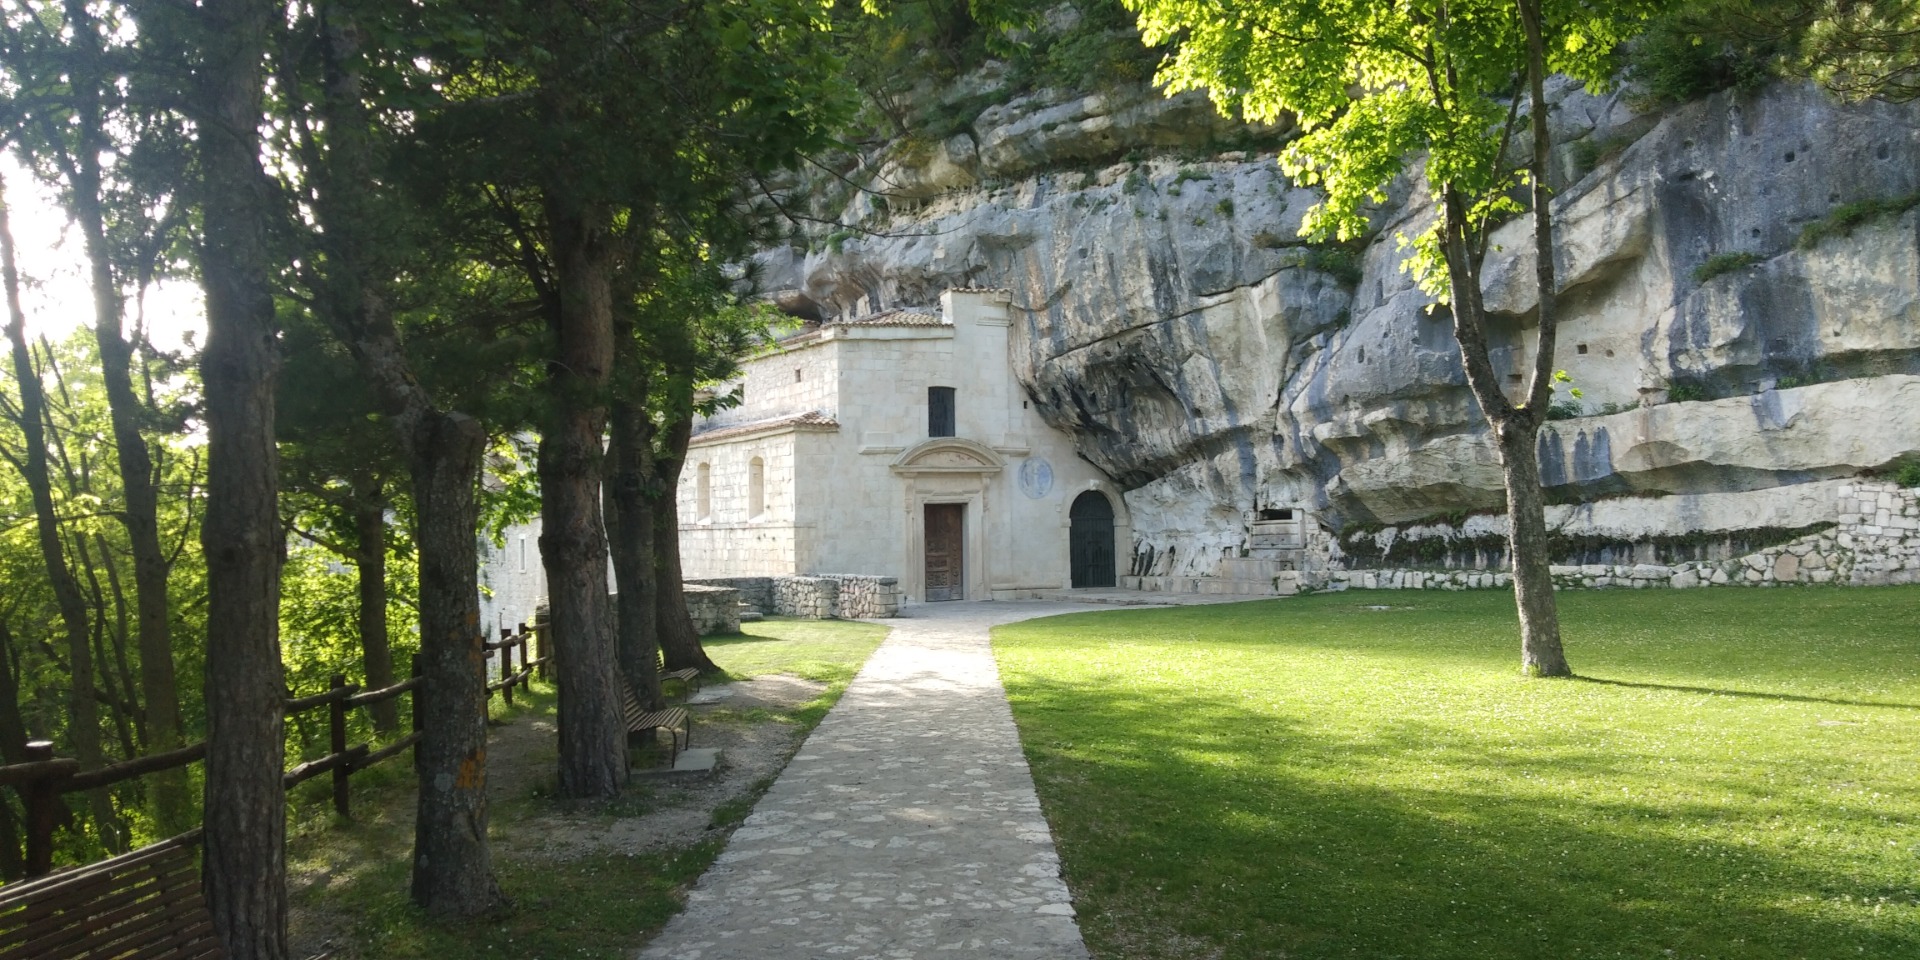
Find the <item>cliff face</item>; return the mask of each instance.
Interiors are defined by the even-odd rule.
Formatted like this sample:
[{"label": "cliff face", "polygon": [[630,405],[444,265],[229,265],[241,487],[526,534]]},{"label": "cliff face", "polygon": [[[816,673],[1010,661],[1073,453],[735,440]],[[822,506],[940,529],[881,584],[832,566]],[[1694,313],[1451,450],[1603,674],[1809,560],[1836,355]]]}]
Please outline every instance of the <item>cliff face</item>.
[{"label": "cliff face", "polygon": [[[932,303],[948,285],[1008,287],[1017,317],[1016,373],[1047,419],[1077,436],[1080,451],[1130,492],[1139,573],[1209,575],[1217,559],[1243,550],[1254,511],[1304,506],[1329,530],[1501,507],[1498,463],[1466,385],[1447,319],[1403,274],[1398,237],[1430,216],[1423,192],[1400,184],[1375,219],[1375,235],[1347,249],[1304,245],[1299,220],[1317,197],[1283,178],[1271,151],[1231,149],[1237,140],[1276,144],[1287,132],[1224,122],[1197,96],[1163,99],[1146,90],[1069,99],[1034,96],[986,110],[965,135],[868,159],[873,188],[887,195],[884,213],[855,194],[839,218],[862,229],[763,254],[766,283],[789,310],[833,315]],[[1722,94],[1658,114],[1637,113],[1622,94],[1595,96],[1565,85],[1554,91],[1563,314],[1558,362],[1584,393],[1578,416],[1550,423],[1540,455],[1558,502],[1645,498],[1644,511],[1613,509],[1607,535],[1623,538],[1811,523],[1805,484],[1888,467],[1920,451],[1920,212],[1897,202],[1920,192],[1920,107],[1839,103],[1810,86],[1779,85],[1753,95]],[[1487,299],[1498,321],[1496,365],[1533,335],[1531,237],[1524,219],[1500,230],[1486,272]],[[1703,495],[1745,506],[1689,509]]]}]

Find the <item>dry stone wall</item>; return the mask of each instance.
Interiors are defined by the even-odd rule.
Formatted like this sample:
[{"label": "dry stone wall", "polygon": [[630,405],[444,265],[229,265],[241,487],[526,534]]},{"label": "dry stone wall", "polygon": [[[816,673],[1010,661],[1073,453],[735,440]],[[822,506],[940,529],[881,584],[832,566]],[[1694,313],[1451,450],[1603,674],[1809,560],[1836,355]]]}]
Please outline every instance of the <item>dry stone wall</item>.
[{"label": "dry stone wall", "polygon": [[703,636],[714,634],[736,634],[740,632],[739,602],[740,591],[732,587],[686,583],[683,587],[688,612],[698,633]]},{"label": "dry stone wall", "polygon": [[734,590],[739,600],[762,612],[813,619],[868,619],[897,617],[899,609],[899,591],[896,577],[829,574],[813,576],[787,576],[703,578],[685,581],[691,585],[708,585],[725,587]]},{"label": "dry stone wall", "polygon": [[[1800,584],[1879,585],[1920,583],[1920,491],[1885,482],[1862,481],[1837,487],[1838,522],[1783,543],[1728,558],[1657,563],[1571,564],[1552,567],[1555,584],[1562,588],[1693,588],[1711,586],[1767,587]],[[1276,586],[1276,592],[1291,593],[1317,589],[1452,589],[1505,588],[1511,580],[1505,571],[1482,569],[1432,569],[1387,567],[1333,572],[1321,582],[1301,577]]]}]

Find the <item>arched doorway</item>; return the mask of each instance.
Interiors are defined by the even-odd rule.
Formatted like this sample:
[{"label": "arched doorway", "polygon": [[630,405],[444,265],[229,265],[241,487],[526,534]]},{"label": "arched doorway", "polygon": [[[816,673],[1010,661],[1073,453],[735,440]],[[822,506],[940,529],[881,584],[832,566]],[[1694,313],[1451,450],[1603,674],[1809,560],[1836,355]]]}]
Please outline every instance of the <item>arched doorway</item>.
[{"label": "arched doorway", "polygon": [[1108,498],[1100,491],[1090,490],[1079,495],[1070,506],[1070,564],[1071,586],[1075,588],[1112,587],[1116,586],[1114,535],[1114,509]]}]

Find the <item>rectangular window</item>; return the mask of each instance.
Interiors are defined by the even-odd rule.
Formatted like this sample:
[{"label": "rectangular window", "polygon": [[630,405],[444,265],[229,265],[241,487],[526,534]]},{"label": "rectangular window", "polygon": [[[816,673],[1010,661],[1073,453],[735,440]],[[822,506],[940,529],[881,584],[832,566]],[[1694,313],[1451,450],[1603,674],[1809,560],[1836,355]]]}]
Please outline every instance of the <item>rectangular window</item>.
[{"label": "rectangular window", "polygon": [[955,424],[955,388],[937,386],[928,388],[929,437],[951,437],[956,435]]}]

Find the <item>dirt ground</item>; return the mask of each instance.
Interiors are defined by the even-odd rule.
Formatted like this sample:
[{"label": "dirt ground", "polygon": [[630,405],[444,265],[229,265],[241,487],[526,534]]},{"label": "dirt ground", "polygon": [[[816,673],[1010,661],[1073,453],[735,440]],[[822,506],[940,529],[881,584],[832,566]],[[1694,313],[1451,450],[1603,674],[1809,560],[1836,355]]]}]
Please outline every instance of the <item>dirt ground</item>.
[{"label": "dirt ground", "polygon": [[[550,711],[525,711],[491,727],[488,770],[492,848],[496,862],[565,861],[596,855],[649,853],[693,846],[715,829],[714,814],[722,806],[752,797],[787,764],[804,738],[804,730],[789,717],[792,710],[819,697],[828,685],[783,674],[708,686],[691,700],[693,748],[719,748],[721,761],[710,775],[659,779],[637,776],[623,796],[609,802],[568,802],[552,797],[557,757],[557,725]],[[360,807],[351,830],[325,826],[299,830],[291,840],[288,877],[292,903],[289,916],[290,956],[354,960],[362,956],[349,935],[356,920],[303,894],[364,872],[376,858],[400,857],[411,846],[414,812],[410,789],[387,790],[377,808]],[[668,764],[664,745],[656,751],[644,747],[636,757],[636,769]]]}]

